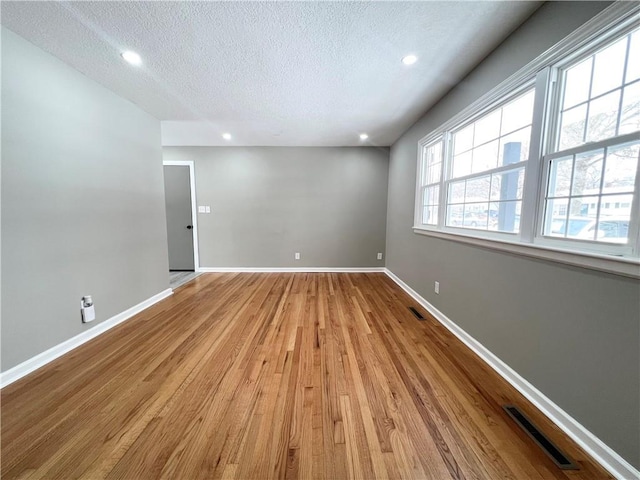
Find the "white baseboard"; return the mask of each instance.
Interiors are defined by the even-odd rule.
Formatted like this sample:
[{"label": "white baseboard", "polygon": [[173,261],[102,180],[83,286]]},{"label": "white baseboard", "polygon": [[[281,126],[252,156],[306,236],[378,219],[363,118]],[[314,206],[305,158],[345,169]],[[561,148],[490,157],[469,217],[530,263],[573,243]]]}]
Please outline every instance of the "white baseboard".
[{"label": "white baseboard", "polygon": [[441,323],[516,389],[608,471],[617,478],[621,480],[632,480],[640,478],[640,472],[546,396],[469,334],[431,304],[397,276],[386,268],[385,273],[397,284]]},{"label": "white baseboard", "polygon": [[216,273],[220,273],[231,272],[240,273],[244,272],[249,273],[261,273],[259,272],[270,273],[296,272],[303,273],[364,273],[385,272],[385,267],[351,267],[342,268],[324,267],[200,267],[196,269],[197,272]]},{"label": "white baseboard", "polygon": [[170,295],[174,292],[169,288],[120,313],[73,337],[15,366],[4,372],[0,373],[0,388],[3,388],[30,373],[103,333],[108,330],[125,321],[142,311]]}]

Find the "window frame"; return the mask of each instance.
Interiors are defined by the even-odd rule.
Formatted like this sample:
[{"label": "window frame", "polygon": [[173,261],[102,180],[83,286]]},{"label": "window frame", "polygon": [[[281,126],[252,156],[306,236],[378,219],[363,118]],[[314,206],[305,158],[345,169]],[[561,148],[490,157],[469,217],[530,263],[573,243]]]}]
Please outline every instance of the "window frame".
[{"label": "window frame", "polygon": [[[560,74],[636,29],[640,14],[640,5],[626,5],[616,2],[549,50],[418,142],[415,209],[413,231],[418,233],[554,261],[640,278],[640,161],[637,168],[627,244],[586,239],[560,238],[544,235],[546,198],[549,185],[549,170],[554,159],[623,144],[640,138],[638,131],[559,151],[559,137],[565,76]],[[455,178],[450,178],[453,160],[452,143],[454,134],[525,93],[530,87],[535,91],[528,159],[519,164],[502,165],[492,169]],[[514,233],[446,225],[449,189],[452,183],[516,169],[524,167],[525,176],[522,194],[519,232]],[[429,184],[421,184],[426,172],[425,149],[439,141],[443,142],[437,225],[422,224],[422,192]],[[624,65],[626,73],[630,55],[627,49]],[[620,87],[622,105],[622,88],[627,85],[623,79]],[[597,197],[602,199],[602,188]]]},{"label": "window frame", "polygon": [[[438,135],[427,143],[419,147],[419,155],[420,159],[416,190],[416,207],[414,217],[414,224],[419,224],[427,227],[436,228],[440,224],[442,209],[440,206],[442,201],[442,180],[444,176],[446,153],[446,135]],[[442,143],[441,150],[442,153],[440,163],[441,168],[440,173],[440,180],[436,183],[423,183],[422,181],[426,176],[426,163],[424,159],[425,150],[435,145],[440,142]],[[425,205],[423,200],[426,189],[436,185],[440,186],[439,193],[438,216],[436,225],[422,223]]]},{"label": "window frame", "polygon": [[[537,77],[527,78],[520,82],[509,91],[462,121],[452,125],[444,131],[440,129],[420,140],[418,146],[418,157],[416,205],[414,219],[414,229],[443,232],[487,239],[501,240],[510,242],[517,241],[522,234],[523,225],[527,225],[533,220],[524,218],[525,195],[531,195],[533,191],[532,186],[528,184],[529,172],[537,168],[532,161],[532,154],[537,156],[538,144],[534,139],[535,119],[541,115],[537,110],[541,107],[536,88]],[[527,160],[513,164],[499,166],[482,172],[474,173],[455,178],[449,178],[450,171],[452,166],[452,156],[453,136],[458,132],[530,91],[534,89],[534,102],[531,127],[532,133]],[[509,232],[477,229],[446,225],[447,198],[450,184],[456,182],[523,168],[525,177],[523,189],[520,232]],[[442,168],[440,182],[440,202],[438,210],[438,225],[422,224],[422,209],[417,207],[421,200],[422,190],[432,184],[421,184],[426,172],[426,162],[424,158],[424,151],[439,141],[443,140],[443,149]],[[532,173],[532,177],[538,177]],[[527,228],[527,235],[530,235]]]},{"label": "window frame", "polygon": [[[551,163],[555,159],[573,156],[601,149],[605,151],[610,148],[634,141],[638,142],[639,134],[636,132],[611,138],[592,143],[588,143],[562,151],[555,152],[541,158],[543,173],[543,179],[548,179],[540,184],[541,189],[538,201],[538,216],[535,243],[544,246],[569,248],[608,255],[633,258],[637,257],[640,240],[638,233],[640,220],[638,210],[638,197],[640,197],[640,174],[636,171],[636,176],[629,223],[628,243],[624,244],[601,242],[594,240],[570,238],[556,238],[544,234],[544,218],[546,214],[545,207],[546,193],[549,185],[548,180]],[[640,167],[640,160],[636,169]],[[593,196],[602,196],[598,194]]]},{"label": "window frame", "polygon": [[[599,141],[589,142],[563,150],[559,147],[563,97],[566,78],[562,73],[632,32],[638,30],[637,20],[629,19],[622,24],[600,35],[587,44],[549,66],[549,75],[545,92],[548,121],[541,123],[546,133],[539,161],[542,172],[538,195],[535,236],[533,242],[543,246],[589,252],[617,257],[636,259],[640,253],[640,212],[639,208],[640,184],[640,159],[637,165],[635,183],[629,223],[628,244],[617,244],[584,239],[555,238],[544,234],[546,207],[545,202],[549,184],[549,172],[552,160],[602,149],[606,151],[609,148],[631,142],[640,138],[639,132],[613,136]],[[620,104],[622,101],[622,93],[626,84],[624,80],[621,85],[595,97],[599,98],[617,89],[621,90]],[[627,51],[624,64],[625,74],[629,63],[629,56]],[[593,84],[593,71],[589,85]],[[640,83],[640,78],[631,83]],[[589,96],[587,103],[594,99]]]},{"label": "window frame", "polygon": [[[525,187],[527,181],[527,171],[530,167],[532,141],[530,141],[529,152],[526,160],[513,164],[498,166],[491,169],[454,178],[449,178],[449,171],[451,167],[453,156],[443,155],[443,172],[446,171],[446,175],[442,177],[441,190],[444,190],[444,197],[441,193],[441,206],[439,210],[443,211],[443,218],[441,230],[454,233],[460,231],[471,232],[483,238],[510,239],[520,235],[520,231],[514,232],[474,229],[446,225],[447,199],[450,184],[461,181],[523,168],[525,172]],[[508,94],[500,98],[480,111],[474,116],[450,129],[446,132],[448,136],[448,153],[452,151],[453,139],[455,134],[499,109],[534,88],[535,83],[534,79],[527,79],[515,88]],[[531,127],[533,137],[533,120],[535,116],[535,97],[536,93],[534,90],[534,108]],[[524,186],[523,189],[523,197],[520,201],[524,204]],[[523,219],[521,214],[521,226],[523,223]],[[490,197],[488,203],[491,203]]]}]

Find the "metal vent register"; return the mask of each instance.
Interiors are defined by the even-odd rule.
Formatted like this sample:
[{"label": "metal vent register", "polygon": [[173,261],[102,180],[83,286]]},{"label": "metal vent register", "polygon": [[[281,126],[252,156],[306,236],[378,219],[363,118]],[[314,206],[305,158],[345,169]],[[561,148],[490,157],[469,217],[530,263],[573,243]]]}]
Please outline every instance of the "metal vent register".
[{"label": "metal vent register", "polygon": [[553,461],[560,469],[569,470],[578,470],[579,468],[577,464],[567,456],[537,428],[535,424],[517,407],[513,405],[503,405],[503,408],[506,412],[527,434]]}]

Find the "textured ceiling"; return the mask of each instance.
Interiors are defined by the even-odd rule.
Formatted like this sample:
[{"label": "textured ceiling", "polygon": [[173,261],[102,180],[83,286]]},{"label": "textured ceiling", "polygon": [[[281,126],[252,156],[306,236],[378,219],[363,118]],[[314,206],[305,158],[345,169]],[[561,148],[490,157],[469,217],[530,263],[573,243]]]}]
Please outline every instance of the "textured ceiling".
[{"label": "textured ceiling", "polygon": [[[357,145],[359,132],[370,133],[369,145],[390,145],[431,105],[452,87],[539,6],[540,2],[475,1],[471,2],[62,2],[1,2],[2,24],[162,120],[164,145]],[[138,68],[126,64],[118,54],[127,48],[140,53],[144,63]],[[408,53],[418,54],[419,62],[410,68],[399,61]],[[222,131],[234,135],[231,143],[221,139]]]}]

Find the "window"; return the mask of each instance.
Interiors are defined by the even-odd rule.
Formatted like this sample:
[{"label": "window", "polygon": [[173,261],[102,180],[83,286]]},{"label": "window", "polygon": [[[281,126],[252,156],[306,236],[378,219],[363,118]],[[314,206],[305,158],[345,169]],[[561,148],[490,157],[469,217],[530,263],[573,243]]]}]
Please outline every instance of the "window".
[{"label": "window", "polygon": [[531,88],[523,94],[492,110],[476,121],[451,133],[451,139],[453,147],[451,176],[445,183],[447,190],[446,226],[508,232],[518,232],[521,210],[522,196],[525,173],[525,163],[528,159],[533,109],[534,92]]},{"label": "window", "polygon": [[631,208],[622,209],[621,205],[630,205],[635,192],[635,179],[640,149],[640,140],[628,143],[599,149],[551,160],[547,195],[545,199],[545,235],[585,239],[605,242],[628,243],[628,237],[616,239],[603,235],[587,236],[582,232],[571,233],[567,230],[559,231],[551,227],[557,219],[590,219],[597,223],[608,219],[623,220],[628,223],[631,217]]},{"label": "window", "polygon": [[[640,150],[640,139],[637,134],[640,129],[640,70],[632,59],[634,54],[640,54],[640,29],[613,41],[591,54],[581,57],[567,66],[557,69],[561,87],[556,93],[556,104],[561,106],[553,116],[559,127],[551,153],[545,158],[550,170],[545,201],[544,235],[606,243],[629,244],[629,228],[614,230],[604,228],[614,222],[623,222],[628,226],[631,216],[631,208],[620,209],[622,203],[630,205],[636,192],[636,175]],[[594,227],[572,232],[569,224],[590,219]],[[556,228],[562,218],[563,229]]]},{"label": "window", "polygon": [[423,157],[425,164],[421,193],[423,210],[422,211],[422,223],[426,225],[437,225],[438,221],[438,210],[440,190],[440,182],[442,174],[443,154],[443,148],[442,139],[438,139],[436,142],[424,147],[423,153]]},{"label": "window", "polygon": [[582,43],[577,51],[568,41],[556,54],[544,53],[548,58],[533,66],[528,73],[512,79],[423,139],[420,144],[418,187],[416,199],[416,230],[530,245],[541,248],[638,258],[640,229],[639,171],[640,153],[640,61],[640,33],[637,9],[626,7],[626,18],[619,19],[597,39]]}]

